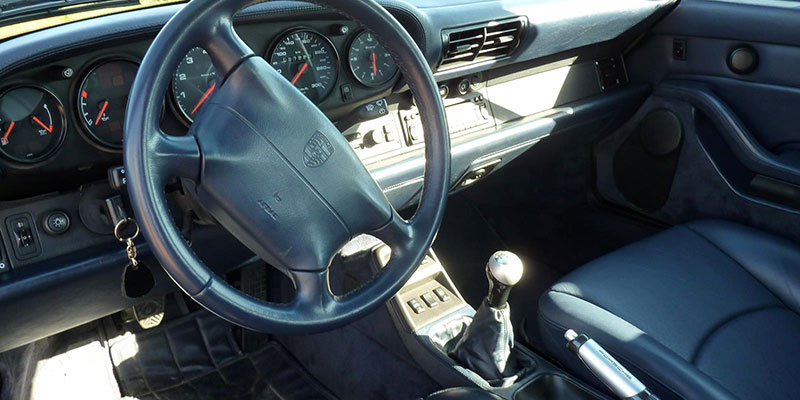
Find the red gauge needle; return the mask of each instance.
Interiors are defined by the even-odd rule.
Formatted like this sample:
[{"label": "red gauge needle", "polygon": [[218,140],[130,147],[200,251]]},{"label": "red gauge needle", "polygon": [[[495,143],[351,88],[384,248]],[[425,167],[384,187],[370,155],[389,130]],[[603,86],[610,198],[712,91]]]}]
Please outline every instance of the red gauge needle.
[{"label": "red gauge needle", "polygon": [[194,115],[195,113],[200,107],[208,98],[215,89],[216,83],[217,82],[213,83],[211,87],[206,91],[201,99],[193,109],[191,112],[191,115]]},{"label": "red gauge needle", "polygon": [[109,104],[109,101],[106,100],[101,108],[101,109],[95,121],[95,126],[99,125],[103,116]]},{"label": "red gauge needle", "polygon": [[52,133],[53,128],[52,124],[48,127],[35,116],[33,116],[33,118],[34,122],[35,122],[44,128],[47,132]]},{"label": "red gauge needle", "polygon": [[2,143],[7,143],[8,138],[15,125],[15,121],[12,121],[7,130],[6,131],[6,132],[2,139]]},{"label": "red gauge needle", "polygon": [[376,53],[374,52],[372,52],[372,63],[374,75],[377,76],[378,70],[377,71]]},{"label": "red gauge needle", "polygon": [[308,67],[308,62],[306,62],[301,68],[291,82],[293,86],[295,84],[306,70]]}]

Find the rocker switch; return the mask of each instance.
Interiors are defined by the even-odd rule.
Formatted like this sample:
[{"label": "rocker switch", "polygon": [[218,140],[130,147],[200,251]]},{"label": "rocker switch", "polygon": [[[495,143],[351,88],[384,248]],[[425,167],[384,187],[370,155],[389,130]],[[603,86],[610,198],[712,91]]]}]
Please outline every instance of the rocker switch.
[{"label": "rocker switch", "polygon": [[433,308],[439,305],[438,301],[436,299],[433,295],[433,294],[429,292],[421,295],[422,299],[429,308]]},{"label": "rocker switch", "polygon": [[407,302],[407,303],[417,315],[425,311],[425,307],[417,300],[413,299]]},{"label": "rocker switch", "polygon": [[433,292],[438,298],[441,302],[445,302],[449,300],[450,300],[450,295],[441,287],[439,287],[435,289],[434,288]]}]

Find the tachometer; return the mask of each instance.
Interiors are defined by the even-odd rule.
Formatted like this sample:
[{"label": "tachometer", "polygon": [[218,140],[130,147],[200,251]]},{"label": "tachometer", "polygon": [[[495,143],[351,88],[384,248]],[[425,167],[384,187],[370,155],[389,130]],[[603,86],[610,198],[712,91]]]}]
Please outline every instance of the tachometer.
[{"label": "tachometer", "polygon": [[195,47],[187,53],[175,72],[172,83],[173,97],[182,115],[191,124],[197,114],[216,88],[216,75],[214,66],[210,57],[204,48]]},{"label": "tachometer", "polygon": [[121,148],[123,140],[123,127],[128,98],[138,67],[136,63],[129,61],[117,60],[104,63],[94,68],[85,78],[79,90],[78,103],[79,117],[88,133],[101,144],[114,148]]},{"label": "tachometer", "polygon": [[280,39],[268,58],[272,66],[313,102],[318,103],[325,99],[333,90],[337,80],[338,74],[337,68],[338,60],[336,52],[330,41],[319,33],[309,30],[299,30],[290,33]]},{"label": "tachometer", "polygon": [[350,69],[356,79],[361,83],[367,86],[372,87],[384,85],[394,78],[398,71],[398,66],[394,61],[390,53],[380,44],[372,33],[365,31],[357,36],[352,43],[348,54],[348,58]]},{"label": "tachometer", "polygon": [[21,162],[31,163],[43,160],[53,153],[59,146],[64,138],[66,126],[66,117],[62,106],[58,99],[48,92],[39,88],[26,86],[13,89],[4,93],[0,98],[0,153],[13,160]]}]

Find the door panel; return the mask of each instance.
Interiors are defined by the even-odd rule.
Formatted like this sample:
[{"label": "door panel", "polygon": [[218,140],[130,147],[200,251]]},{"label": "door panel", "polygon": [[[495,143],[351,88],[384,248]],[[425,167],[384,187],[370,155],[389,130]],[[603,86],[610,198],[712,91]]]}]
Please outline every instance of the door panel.
[{"label": "door panel", "polygon": [[[800,1],[684,0],[625,57],[631,81],[651,83],[655,89],[650,99],[625,126],[598,144],[595,149],[597,188],[599,196],[613,203],[670,223],[679,223],[698,218],[715,217],[731,219],[800,239],[800,179],[800,30]],[[662,108],[671,111],[680,121],[680,147],[668,155],[641,150],[637,153],[630,150],[631,142],[643,148],[643,137],[653,137],[652,129],[642,122]],[[747,47],[757,53],[755,68],[750,73],[735,73],[729,65],[731,50]],[[658,134],[667,136],[666,143],[674,133],[661,129]],[[660,199],[653,199],[653,193],[664,193]]]}]

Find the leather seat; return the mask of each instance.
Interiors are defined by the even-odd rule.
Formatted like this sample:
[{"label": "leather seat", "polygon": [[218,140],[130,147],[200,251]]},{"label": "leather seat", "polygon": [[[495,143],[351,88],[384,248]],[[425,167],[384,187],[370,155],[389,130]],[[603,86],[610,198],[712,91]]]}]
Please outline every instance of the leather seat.
[{"label": "leather seat", "polygon": [[569,328],[587,334],[600,343],[662,399],[761,399],[800,398],[800,247],[790,241],[744,226],[720,220],[704,220],[678,226],[600,258],[574,271],[553,286],[540,300],[539,323],[547,351],[574,373],[601,386],[565,347],[564,331]]},{"label": "leather seat", "polygon": [[432,394],[427,397],[426,400],[502,400],[502,398],[490,392],[477,388],[459,387],[461,388],[450,388],[439,391]]}]

